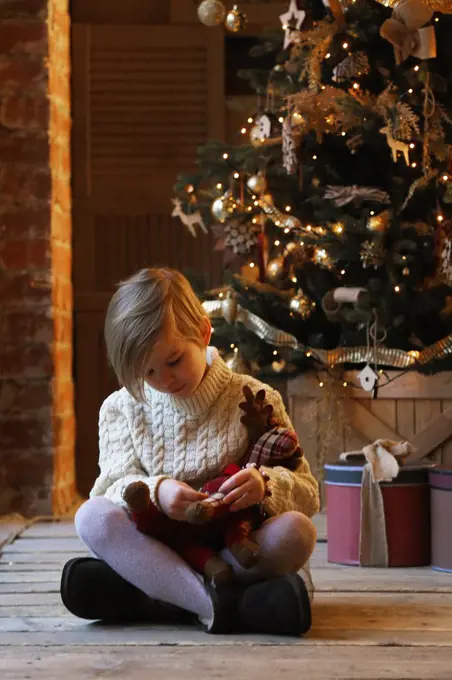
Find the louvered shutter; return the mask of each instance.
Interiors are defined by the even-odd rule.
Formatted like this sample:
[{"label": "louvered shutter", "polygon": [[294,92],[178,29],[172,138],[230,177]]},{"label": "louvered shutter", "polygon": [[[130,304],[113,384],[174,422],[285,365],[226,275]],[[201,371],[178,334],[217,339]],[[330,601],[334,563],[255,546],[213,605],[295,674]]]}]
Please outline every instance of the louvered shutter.
[{"label": "louvered shutter", "polygon": [[208,284],[217,285],[222,279],[221,255],[213,252],[212,239],[201,234],[195,240],[178,219],[170,219],[172,189],[177,173],[193,168],[197,146],[212,138],[223,138],[225,125],[223,54],[223,37],[220,31],[199,26],[92,26],[75,24],[72,37],[73,161],[73,238],[75,309],[74,329],[77,426],[77,461],[79,486],[86,494],[97,471],[97,414],[101,401],[116,385],[106,363],[103,345],[103,321],[108,300],[115,283],[141,267],[162,264],[206,273]]}]

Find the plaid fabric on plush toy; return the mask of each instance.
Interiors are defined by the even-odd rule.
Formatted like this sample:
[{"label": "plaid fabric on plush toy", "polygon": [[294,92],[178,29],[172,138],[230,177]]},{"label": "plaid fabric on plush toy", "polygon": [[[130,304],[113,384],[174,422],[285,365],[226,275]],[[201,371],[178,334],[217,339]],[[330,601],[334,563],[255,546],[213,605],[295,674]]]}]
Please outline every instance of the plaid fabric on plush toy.
[{"label": "plaid fabric on plush toy", "polygon": [[297,436],[295,432],[286,428],[276,427],[262,435],[250,449],[247,458],[247,463],[255,463],[257,467],[281,465],[290,469],[295,469],[302,455]]}]

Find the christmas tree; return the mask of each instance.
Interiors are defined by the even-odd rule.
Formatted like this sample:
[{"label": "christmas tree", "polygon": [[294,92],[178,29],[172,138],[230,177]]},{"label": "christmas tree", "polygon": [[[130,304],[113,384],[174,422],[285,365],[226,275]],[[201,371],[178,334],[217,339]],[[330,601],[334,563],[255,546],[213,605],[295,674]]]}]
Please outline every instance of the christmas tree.
[{"label": "christmas tree", "polygon": [[374,365],[431,372],[452,367],[452,262],[452,46],[452,0],[385,0],[384,5],[372,0],[291,0],[277,36],[266,35],[254,52],[275,51],[275,64],[270,73],[245,72],[257,89],[256,113],[245,121],[237,144],[231,147],[214,141],[199,150],[198,174],[181,176],[176,184],[175,213],[191,226],[197,219],[212,230],[224,255],[226,278],[224,289],[205,292],[205,306],[214,322],[214,343],[226,354],[232,354],[235,367],[265,375],[272,372],[292,374],[321,367]]}]

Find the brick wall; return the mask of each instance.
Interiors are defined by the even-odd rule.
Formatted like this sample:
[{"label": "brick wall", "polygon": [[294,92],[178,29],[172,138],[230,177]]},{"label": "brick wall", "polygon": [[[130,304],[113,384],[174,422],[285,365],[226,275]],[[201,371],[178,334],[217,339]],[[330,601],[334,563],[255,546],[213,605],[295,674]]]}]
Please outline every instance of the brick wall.
[{"label": "brick wall", "polygon": [[0,4],[0,512],[20,512],[26,515],[66,511],[74,498],[74,417],[73,412],[71,250],[69,29],[68,0],[3,0]]}]

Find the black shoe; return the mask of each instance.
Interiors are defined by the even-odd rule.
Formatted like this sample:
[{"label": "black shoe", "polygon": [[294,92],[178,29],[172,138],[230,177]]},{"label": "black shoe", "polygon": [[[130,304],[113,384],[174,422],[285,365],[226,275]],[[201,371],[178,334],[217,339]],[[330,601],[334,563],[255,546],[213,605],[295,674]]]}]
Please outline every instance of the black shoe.
[{"label": "black shoe", "polygon": [[245,590],[238,606],[238,616],[243,629],[249,632],[276,635],[288,635],[299,636],[305,634],[311,628],[311,607],[307,589],[303,580],[298,574],[287,574],[250,585]]},{"label": "black shoe", "polygon": [[149,598],[140,590],[125,580],[104,562],[94,558],[87,557],[71,559],[63,568],[60,591],[63,603],[68,610],[77,617],[92,620],[101,620],[107,622],[127,622],[150,621],[162,623],[193,623],[193,615],[173,605]]},{"label": "black shoe", "polygon": [[213,607],[213,616],[211,620],[203,620],[199,619],[199,623],[204,631],[211,634],[220,634],[237,633],[241,631],[241,627],[238,614],[239,605],[245,589],[246,585],[241,584],[240,582],[214,586],[211,582],[205,579],[205,588],[211,599]]}]

